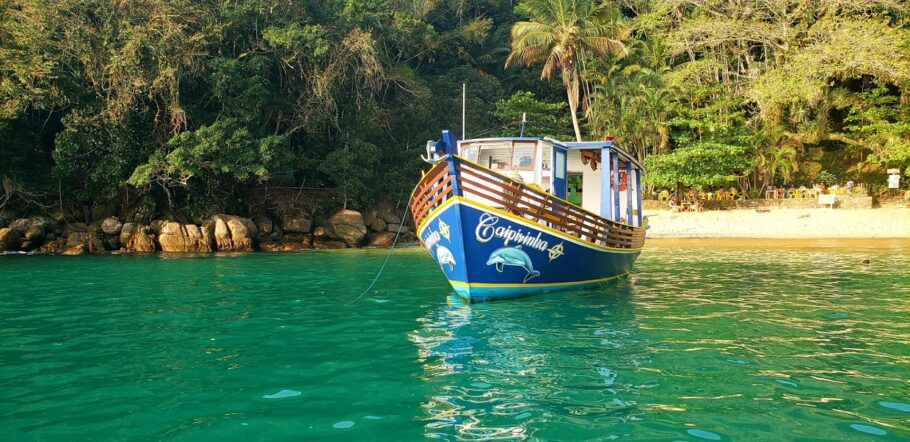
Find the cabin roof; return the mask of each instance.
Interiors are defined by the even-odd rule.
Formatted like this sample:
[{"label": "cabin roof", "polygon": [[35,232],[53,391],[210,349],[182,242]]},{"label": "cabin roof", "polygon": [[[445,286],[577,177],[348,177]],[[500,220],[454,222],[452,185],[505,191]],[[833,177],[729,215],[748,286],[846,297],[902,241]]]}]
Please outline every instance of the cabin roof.
[{"label": "cabin roof", "polygon": [[609,148],[618,154],[620,158],[631,163],[636,169],[644,171],[644,167],[630,154],[621,148],[613,141],[606,140],[600,141],[572,142],[563,142],[549,138],[529,137],[489,137],[487,138],[479,138],[460,140],[457,143],[491,142],[514,141],[545,141],[571,150],[598,149]]},{"label": "cabin roof", "polygon": [[636,169],[644,171],[644,168],[633,155],[622,149],[614,142],[606,140],[604,141],[574,142],[568,142],[564,144],[568,149],[578,150],[591,149],[589,150],[608,148],[617,153],[620,158],[624,161],[630,162]]}]

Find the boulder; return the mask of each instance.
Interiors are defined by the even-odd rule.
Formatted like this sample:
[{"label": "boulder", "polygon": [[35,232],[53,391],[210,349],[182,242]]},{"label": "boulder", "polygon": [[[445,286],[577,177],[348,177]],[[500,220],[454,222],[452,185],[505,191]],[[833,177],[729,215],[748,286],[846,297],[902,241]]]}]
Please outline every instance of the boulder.
[{"label": "boulder", "polygon": [[65,248],[62,253],[64,255],[82,255],[87,253],[87,246],[84,244],[78,244],[76,245],[72,245]]},{"label": "boulder", "polygon": [[119,238],[119,242],[121,246],[125,251],[138,253],[151,252],[155,251],[154,237],[149,226],[131,223],[127,223],[122,226]]},{"label": "boulder", "polygon": [[44,240],[45,234],[53,232],[58,234],[61,230],[60,225],[54,220],[47,217],[40,216],[22,219],[18,219],[10,223],[9,227],[17,229],[27,238],[31,237],[30,241],[36,241],[40,242]]},{"label": "boulder", "polygon": [[313,239],[311,235],[287,235],[279,241],[260,243],[259,246],[260,250],[267,251],[290,251],[307,250],[313,248]]},{"label": "boulder", "polygon": [[358,212],[350,210],[342,210],[327,220],[325,228],[326,233],[329,238],[335,240],[339,240],[350,246],[357,246],[361,244],[368,232],[367,228],[364,224],[362,215]]},{"label": "boulder", "polygon": [[107,235],[119,235],[123,226],[123,225],[117,217],[111,217],[104,219],[101,225],[101,230]]},{"label": "boulder", "polygon": [[274,232],[275,225],[269,218],[265,217],[260,217],[255,220],[256,226],[260,235],[269,236]]},{"label": "boulder", "polygon": [[312,228],[312,221],[306,217],[300,216],[296,216],[294,217],[287,217],[283,218],[281,224],[284,231],[291,233],[309,233]]},{"label": "boulder", "polygon": [[373,222],[369,224],[369,228],[375,232],[381,232],[386,231],[386,230],[388,226],[386,222],[381,219],[377,217],[373,220]]},{"label": "boulder", "polygon": [[324,227],[317,227],[314,231],[313,233],[315,238],[320,239],[327,239],[328,237],[326,230]]},{"label": "boulder", "polygon": [[401,234],[405,234],[409,232],[410,228],[406,225],[394,224],[389,224],[387,228],[387,231],[392,232],[398,232],[400,228]]},{"label": "boulder", "polygon": [[154,220],[149,223],[150,230],[157,235],[161,235],[162,229],[165,223],[170,222],[166,220]]},{"label": "boulder", "polygon": [[40,244],[44,242],[46,236],[46,232],[44,227],[40,225],[35,224],[28,227],[23,234],[26,241],[40,245]]},{"label": "boulder", "polygon": [[232,215],[215,215],[212,219],[214,230],[214,237],[217,250],[221,252],[248,252],[254,250],[254,244],[258,237],[258,231],[255,225],[251,220]]},{"label": "boulder", "polygon": [[182,224],[168,220],[161,225],[161,232],[158,239],[162,252],[187,252],[208,253],[213,251],[212,240],[212,236],[209,229],[201,228],[192,224]]},{"label": "boulder", "polygon": [[69,237],[73,233],[83,233],[88,231],[88,226],[83,223],[69,223],[64,226],[62,233],[63,237]]},{"label": "boulder", "polygon": [[99,253],[105,251],[103,241],[93,232],[72,232],[67,236],[66,245],[67,250],[73,249],[77,246],[83,246],[86,252],[91,253]]},{"label": "boulder", "polygon": [[378,219],[380,219],[376,210],[372,210],[363,214],[364,223],[366,226],[370,226]]},{"label": "boulder", "polygon": [[320,240],[318,239],[314,241],[314,245],[316,249],[343,249],[349,247],[346,243],[342,241],[328,240]]},{"label": "boulder", "polygon": [[58,240],[48,241],[43,245],[36,250],[36,253],[47,254],[61,254],[67,250],[66,241],[62,239]]},{"label": "boulder", "polygon": [[378,217],[388,224],[401,224],[401,219],[395,214],[391,210],[385,209],[387,210],[382,210],[378,212]]},{"label": "boulder", "polygon": [[22,236],[19,230],[11,228],[0,228],[0,251],[13,251],[18,250],[22,242]]},{"label": "boulder", "polygon": [[119,236],[105,235],[102,240],[103,247],[105,251],[114,251],[119,250],[121,246],[119,240]]},{"label": "boulder", "polygon": [[391,247],[395,239],[396,233],[392,232],[378,232],[371,235],[368,242],[368,246],[370,247],[387,248]]}]

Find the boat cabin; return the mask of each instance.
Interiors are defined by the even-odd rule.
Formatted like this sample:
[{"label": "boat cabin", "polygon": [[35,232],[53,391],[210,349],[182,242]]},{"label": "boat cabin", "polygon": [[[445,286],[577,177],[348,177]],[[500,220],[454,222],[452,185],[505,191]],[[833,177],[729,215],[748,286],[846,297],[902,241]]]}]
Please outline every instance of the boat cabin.
[{"label": "boat cabin", "polygon": [[636,227],[643,226],[641,204],[641,175],[644,169],[631,155],[621,149],[610,139],[593,142],[561,142],[546,138],[488,138],[457,141],[458,156],[559,198],[576,204],[588,211],[614,221]]}]

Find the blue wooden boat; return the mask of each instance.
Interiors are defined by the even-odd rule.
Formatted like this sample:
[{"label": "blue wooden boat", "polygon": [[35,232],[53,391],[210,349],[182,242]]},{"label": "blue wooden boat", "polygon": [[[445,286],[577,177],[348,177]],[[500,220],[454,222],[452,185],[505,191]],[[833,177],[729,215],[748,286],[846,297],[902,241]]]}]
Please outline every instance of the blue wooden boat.
[{"label": "blue wooden boat", "polygon": [[[428,250],[450,282],[457,295],[471,302],[511,298],[545,292],[592,287],[629,274],[644,244],[646,226],[642,215],[640,185],[643,168],[633,157],[608,140],[596,142],[565,142],[535,138],[489,138],[457,141],[447,130],[440,140],[428,143],[426,161],[434,164],[418,183],[411,197],[410,208],[421,244]],[[577,188],[581,183],[581,205],[566,200],[569,181]]]}]

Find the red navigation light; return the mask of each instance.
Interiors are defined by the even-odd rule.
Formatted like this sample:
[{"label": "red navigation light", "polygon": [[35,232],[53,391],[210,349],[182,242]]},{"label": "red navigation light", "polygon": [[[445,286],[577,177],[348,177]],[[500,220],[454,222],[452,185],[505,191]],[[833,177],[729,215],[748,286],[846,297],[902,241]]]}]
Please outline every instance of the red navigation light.
[{"label": "red navigation light", "polygon": [[614,142],[616,138],[614,135],[605,135],[603,139],[603,141]]}]

